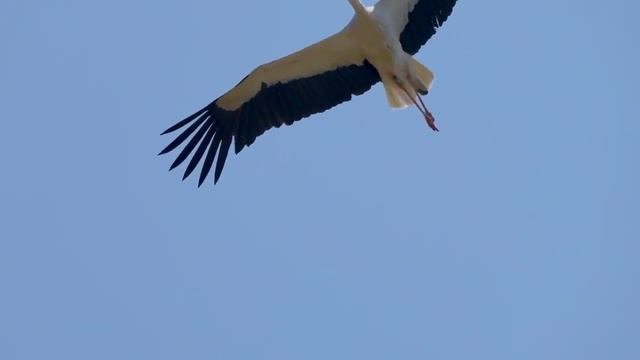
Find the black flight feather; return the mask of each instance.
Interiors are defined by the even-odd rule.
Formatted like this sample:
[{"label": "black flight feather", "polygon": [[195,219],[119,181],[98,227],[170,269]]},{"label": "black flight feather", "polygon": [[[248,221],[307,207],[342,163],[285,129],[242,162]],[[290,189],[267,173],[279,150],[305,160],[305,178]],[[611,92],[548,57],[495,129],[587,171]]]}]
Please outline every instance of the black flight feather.
[{"label": "black flight feather", "polygon": [[404,51],[412,55],[416,54],[421,47],[436,33],[437,28],[443,24],[451,14],[457,0],[419,0],[409,14],[408,22],[401,34],[400,41]]},{"label": "black flight feather", "polygon": [[195,134],[179,154],[173,163],[171,169],[180,165],[191,156],[183,178],[190,176],[204,156],[204,160],[198,182],[200,187],[210,172],[217,154],[213,183],[217,183],[223,171],[232,141],[235,143],[235,152],[239,153],[242,149],[253,144],[257,137],[274,127],[292,124],[315,113],[322,112],[365,92],[381,79],[377,71],[366,59],[363,64],[345,66],[309,77],[291,80],[285,83],[263,84],[261,90],[235,110],[225,110],[217,105],[217,100],[168,129],[162,134],[167,134],[191,124],[170,143],[160,154],[165,154],[175,149],[182,144],[195,132]]},{"label": "black flight feather", "polygon": [[183,176],[183,181],[191,174],[198,164],[203,156],[215,133],[215,126],[211,124],[207,133],[203,139],[188,165]]},{"label": "black flight feather", "polygon": [[198,145],[207,131],[210,127],[210,121],[205,123],[184,148],[169,169],[172,170],[181,164],[188,156],[192,152],[196,145]]}]

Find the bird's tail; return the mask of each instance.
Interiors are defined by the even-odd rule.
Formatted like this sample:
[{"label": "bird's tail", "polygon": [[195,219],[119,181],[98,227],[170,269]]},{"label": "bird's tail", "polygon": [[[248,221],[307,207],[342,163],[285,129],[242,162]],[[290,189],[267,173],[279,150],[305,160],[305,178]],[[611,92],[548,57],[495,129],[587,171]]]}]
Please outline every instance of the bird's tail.
[{"label": "bird's tail", "polygon": [[413,102],[399,85],[394,81],[390,79],[383,79],[383,83],[385,90],[388,102],[390,107],[400,109],[404,108],[412,104]]},{"label": "bird's tail", "polygon": [[434,80],[434,75],[432,71],[414,58],[410,57],[410,65],[413,72],[419,83],[420,84],[415,84],[420,94],[425,95],[427,94]]},{"label": "bird's tail", "polygon": [[404,108],[413,104],[414,102],[412,98],[415,100],[419,94],[426,95],[428,92],[434,80],[434,74],[425,66],[412,57],[407,55],[409,59],[410,69],[411,72],[416,81],[407,87],[408,95],[392,78],[382,78],[389,105],[393,108]]}]

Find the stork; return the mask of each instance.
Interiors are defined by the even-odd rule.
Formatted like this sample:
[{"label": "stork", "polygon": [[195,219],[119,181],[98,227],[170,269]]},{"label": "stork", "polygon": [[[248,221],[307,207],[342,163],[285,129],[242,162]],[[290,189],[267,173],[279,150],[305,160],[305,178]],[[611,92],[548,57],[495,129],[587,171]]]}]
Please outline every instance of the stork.
[{"label": "stork", "polygon": [[418,109],[431,129],[438,132],[434,118],[427,108],[421,96],[428,93],[434,78],[433,73],[413,57],[452,13],[456,0],[380,0],[374,7],[366,7],[358,0],[348,0],[356,14],[346,27],[337,33],[300,51],[256,68],[233,88],[203,108],[166,130],[162,135],[185,128],[160,154],[166,154],[188,141],[171,166],[171,171],[191,156],[183,176],[184,181],[204,158],[197,186],[201,186],[208,175],[217,156],[214,178],[214,183],[218,182],[233,140],[236,154],[253,143],[257,137],[272,128],[292,124],[296,121],[327,110],[367,91],[380,80],[383,84],[388,102],[392,108],[403,108],[413,105]]}]

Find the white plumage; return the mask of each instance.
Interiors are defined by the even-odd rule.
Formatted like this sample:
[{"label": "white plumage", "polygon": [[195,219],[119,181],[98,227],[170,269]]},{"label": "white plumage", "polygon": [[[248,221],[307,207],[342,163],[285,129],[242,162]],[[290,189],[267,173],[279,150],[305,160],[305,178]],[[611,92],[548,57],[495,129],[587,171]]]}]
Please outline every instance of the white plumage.
[{"label": "white plumage", "polygon": [[188,177],[204,157],[199,184],[203,183],[212,167],[216,156],[215,183],[219,179],[233,139],[236,154],[253,143],[257,137],[270,128],[292,123],[315,113],[324,111],[367,91],[378,81],[382,81],[390,107],[399,108],[414,105],[419,109],[432,129],[437,130],[434,119],[427,109],[420,95],[427,95],[434,78],[433,73],[425,66],[419,63],[413,56],[449,16],[455,4],[456,0],[381,0],[373,7],[364,7],[359,0],[348,0],[355,12],[353,19],[343,30],[317,43],[290,55],[258,67],[232,89],[202,109],[167,130],[164,134],[186,127],[160,154],[168,153],[189,140],[170,168],[175,168],[192,155],[183,177]]},{"label": "white plumage", "polygon": [[250,73],[246,79],[221,97],[218,101],[218,105],[225,110],[235,110],[258,93],[263,83],[269,86],[279,83],[285,84],[290,81],[333,70],[350,65],[362,65],[365,59],[356,39],[347,31],[349,27],[342,31],[306,48],[285,57],[260,66]]}]

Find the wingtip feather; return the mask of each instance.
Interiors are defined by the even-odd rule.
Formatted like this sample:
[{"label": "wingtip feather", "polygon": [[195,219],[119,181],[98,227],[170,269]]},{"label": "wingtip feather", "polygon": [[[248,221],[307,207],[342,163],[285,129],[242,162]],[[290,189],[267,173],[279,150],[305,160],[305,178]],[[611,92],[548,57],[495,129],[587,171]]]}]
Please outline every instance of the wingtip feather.
[{"label": "wingtip feather", "polygon": [[204,107],[204,108],[186,118],[172,126],[163,132],[162,132],[160,136],[162,136],[173,132],[183,127],[202,115],[207,111],[207,107]]},{"label": "wingtip feather", "polygon": [[229,152],[232,140],[232,137],[229,135],[223,139],[218,152],[218,156],[216,166],[214,177],[214,186],[218,181],[224,168],[225,163]]}]

